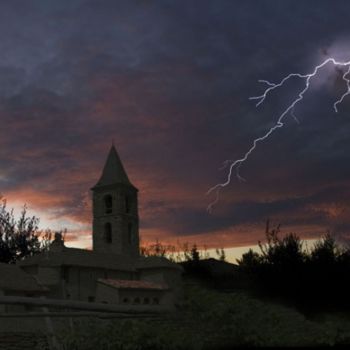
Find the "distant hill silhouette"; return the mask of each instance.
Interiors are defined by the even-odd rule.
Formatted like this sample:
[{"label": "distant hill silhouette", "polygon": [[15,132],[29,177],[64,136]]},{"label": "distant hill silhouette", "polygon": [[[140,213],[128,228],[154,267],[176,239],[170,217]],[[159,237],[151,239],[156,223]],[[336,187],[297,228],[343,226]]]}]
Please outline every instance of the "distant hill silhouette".
[{"label": "distant hill silhouette", "polygon": [[219,288],[233,288],[238,285],[234,282],[237,280],[237,274],[239,273],[239,269],[238,265],[230,263],[220,260],[213,258],[207,258],[209,259],[191,260],[182,262],[179,264],[183,267],[185,276],[197,278],[202,280],[210,284],[214,287]]}]

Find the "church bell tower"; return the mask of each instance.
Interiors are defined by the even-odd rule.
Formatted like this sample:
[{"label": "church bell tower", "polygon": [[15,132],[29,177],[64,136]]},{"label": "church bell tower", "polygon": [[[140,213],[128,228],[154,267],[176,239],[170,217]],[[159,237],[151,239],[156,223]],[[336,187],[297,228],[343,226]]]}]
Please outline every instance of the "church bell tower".
[{"label": "church bell tower", "polygon": [[114,145],[111,146],[101,177],[95,186],[91,189],[93,193],[93,250],[102,253],[111,253],[121,255],[138,256],[139,252],[139,230],[137,188],[131,184]]}]

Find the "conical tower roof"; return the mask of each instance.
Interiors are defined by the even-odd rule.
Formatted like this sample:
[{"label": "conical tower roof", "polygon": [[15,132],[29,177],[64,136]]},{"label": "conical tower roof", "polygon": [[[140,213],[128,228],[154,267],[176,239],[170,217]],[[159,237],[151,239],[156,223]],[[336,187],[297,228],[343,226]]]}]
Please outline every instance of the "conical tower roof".
[{"label": "conical tower roof", "polygon": [[131,183],[128,177],[114,145],[112,145],[107,158],[101,177],[97,183],[92,189],[99,187],[116,184],[123,184],[134,187]]}]

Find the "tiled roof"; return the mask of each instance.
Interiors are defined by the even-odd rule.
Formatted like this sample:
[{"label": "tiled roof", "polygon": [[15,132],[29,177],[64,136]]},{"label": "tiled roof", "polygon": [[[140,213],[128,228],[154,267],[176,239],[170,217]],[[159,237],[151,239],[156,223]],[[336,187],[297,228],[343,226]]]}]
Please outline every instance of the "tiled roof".
[{"label": "tiled roof", "polygon": [[162,284],[148,281],[140,280],[127,280],[107,279],[98,279],[98,282],[102,283],[115,288],[122,289],[139,289],[160,290],[167,290],[168,288],[167,284]]},{"label": "tiled roof", "polygon": [[40,285],[34,277],[20,269],[17,265],[8,264],[0,263],[0,289],[8,291],[15,291],[38,292],[42,292],[47,290],[46,288]]},{"label": "tiled roof", "polygon": [[18,263],[19,266],[32,266],[36,265],[41,266],[79,266],[84,267],[109,269],[114,270],[136,272],[136,270],[165,268],[182,270],[181,266],[163,257],[157,257],[153,256],[149,257],[136,257],[105,253],[99,253],[89,250],[74,248],[63,247],[61,251],[54,251],[44,252],[25,259]]},{"label": "tiled roof", "polygon": [[125,256],[99,253],[89,250],[65,247],[61,252],[44,252],[25,259],[18,264],[21,266],[31,266],[35,265],[44,266],[77,266],[95,268],[93,267],[100,268],[124,271],[135,271],[134,262],[132,258]]},{"label": "tiled roof", "polygon": [[174,269],[183,270],[183,269],[179,264],[175,263],[164,257],[151,256],[149,257],[139,257],[136,263],[136,269],[146,269],[151,268],[149,269],[156,268],[167,268]]}]

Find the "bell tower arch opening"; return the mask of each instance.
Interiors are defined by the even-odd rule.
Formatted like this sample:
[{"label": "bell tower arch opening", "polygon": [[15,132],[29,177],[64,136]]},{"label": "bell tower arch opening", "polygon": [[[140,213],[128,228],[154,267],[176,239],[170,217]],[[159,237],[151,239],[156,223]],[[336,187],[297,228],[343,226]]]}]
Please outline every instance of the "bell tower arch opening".
[{"label": "bell tower arch opening", "polygon": [[113,199],[111,195],[109,194],[105,195],[104,198],[105,212],[106,214],[110,214],[112,213],[113,205]]}]

